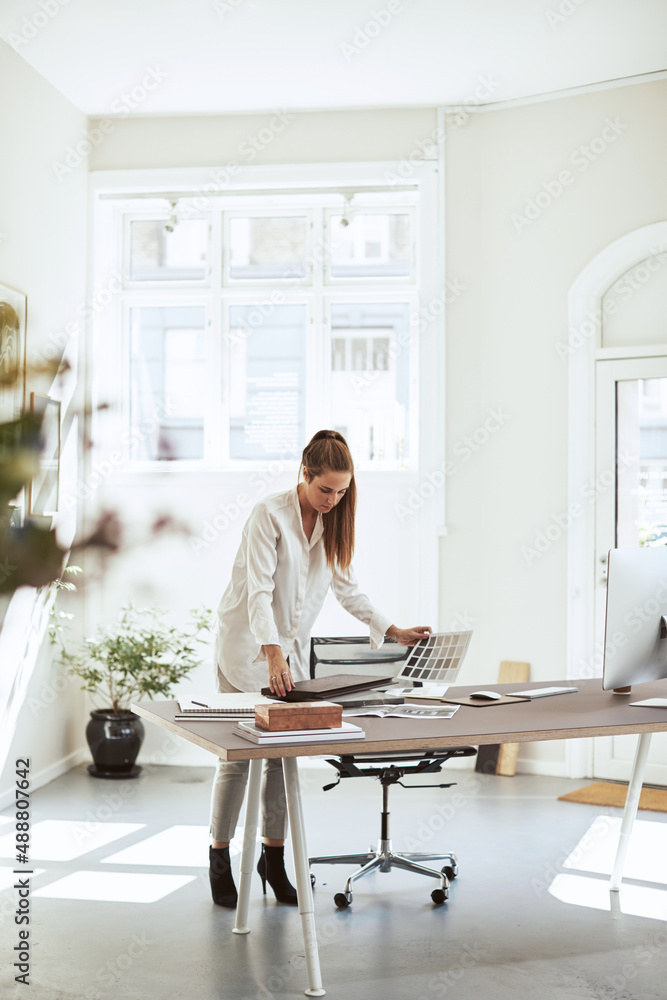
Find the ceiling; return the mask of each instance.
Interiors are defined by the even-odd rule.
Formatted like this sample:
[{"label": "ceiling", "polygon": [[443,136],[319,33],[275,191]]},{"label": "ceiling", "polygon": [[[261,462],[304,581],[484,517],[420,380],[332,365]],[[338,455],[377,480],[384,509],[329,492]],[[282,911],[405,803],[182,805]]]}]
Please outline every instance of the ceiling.
[{"label": "ceiling", "polygon": [[136,114],[232,113],[278,109],[383,108],[503,102],[667,69],[667,0],[457,0],[0,0],[0,35],[76,106],[89,115]]}]

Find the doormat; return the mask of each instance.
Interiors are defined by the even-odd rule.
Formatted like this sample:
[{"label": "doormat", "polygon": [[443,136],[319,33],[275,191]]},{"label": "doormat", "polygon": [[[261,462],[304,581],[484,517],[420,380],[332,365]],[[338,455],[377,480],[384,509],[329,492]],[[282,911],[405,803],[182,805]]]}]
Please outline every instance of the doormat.
[{"label": "doormat", "polygon": [[[604,806],[624,808],[628,789],[627,785],[608,782],[598,782],[558,797],[560,801],[567,801]],[[638,809],[667,812],[667,789],[642,788]]]}]

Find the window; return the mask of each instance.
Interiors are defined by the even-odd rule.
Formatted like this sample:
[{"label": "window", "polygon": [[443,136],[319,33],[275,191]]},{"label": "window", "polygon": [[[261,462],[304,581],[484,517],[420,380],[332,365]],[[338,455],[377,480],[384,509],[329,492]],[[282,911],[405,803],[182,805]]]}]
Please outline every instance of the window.
[{"label": "window", "polygon": [[130,459],[142,461],[200,459],[204,458],[204,413],[202,393],[206,361],[205,339],[206,333],[205,311],[202,306],[132,307],[130,314],[131,345],[130,350]]},{"label": "window", "polygon": [[331,314],[332,350],[331,370],[332,419],[334,426],[343,427],[356,464],[387,463],[401,466],[409,454],[409,350],[401,349],[400,344],[409,343],[409,322],[410,311],[408,303],[334,303]]},{"label": "window", "polygon": [[298,454],[305,435],[306,354],[307,315],[305,305],[278,305],[256,324],[249,325],[255,307],[246,305],[232,305],[230,309],[229,361],[230,383],[230,458],[270,460]]},{"label": "window", "polygon": [[359,469],[415,469],[417,465],[419,314],[418,299],[418,189],[413,183],[404,190],[298,192],[274,191],[221,192],[206,196],[113,195],[97,216],[104,217],[108,239],[98,238],[98,256],[115,263],[122,280],[115,323],[108,314],[95,325],[99,339],[108,343],[108,369],[98,373],[101,396],[113,384],[128,462],[137,470],[167,462],[212,469],[248,469],[277,459],[297,463],[304,440],[321,426],[337,427],[346,434]]},{"label": "window", "polygon": [[334,214],[330,216],[330,273],[332,278],[409,276],[410,272],[412,251],[410,215],[403,213],[375,213],[354,215],[350,219],[347,215]]}]

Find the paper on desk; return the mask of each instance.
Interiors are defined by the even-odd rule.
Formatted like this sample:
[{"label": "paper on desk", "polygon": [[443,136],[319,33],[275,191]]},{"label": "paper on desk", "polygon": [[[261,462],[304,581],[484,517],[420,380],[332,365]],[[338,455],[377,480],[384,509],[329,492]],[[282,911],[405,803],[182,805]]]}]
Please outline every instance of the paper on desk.
[{"label": "paper on desk", "polygon": [[414,719],[450,719],[458,709],[459,705],[426,705],[404,704],[405,705],[381,706],[368,706],[355,709],[343,710],[343,717],[365,716],[392,717]]},{"label": "paper on desk", "polygon": [[438,700],[444,698],[450,685],[434,684],[425,684],[420,687],[414,687],[403,692],[405,697],[413,699]]},{"label": "paper on desk", "polygon": [[259,691],[255,692],[211,693],[201,695],[196,701],[187,700],[179,701],[180,712],[197,712],[206,709],[222,711],[227,710],[239,710],[246,709],[251,711],[258,704],[274,704],[271,699],[266,698]]}]

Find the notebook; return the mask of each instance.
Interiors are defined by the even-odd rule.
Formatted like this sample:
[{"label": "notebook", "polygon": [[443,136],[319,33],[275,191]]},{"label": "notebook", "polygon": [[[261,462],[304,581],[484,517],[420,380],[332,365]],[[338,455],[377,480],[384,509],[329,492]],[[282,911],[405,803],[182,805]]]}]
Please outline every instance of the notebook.
[{"label": "notebook", "polygon": [[202,696],[201,703],[197,701],[179,701],[179,709],[174,718],[177,722],[192,719],[199,721],[208,719],[213,720],[229,719],[239,717],[254,718],[254,707],[258,704],[271,704],[273,700],[265,697],[259,692],[237,692],[232,693],[216,694],[209,697]]}]

